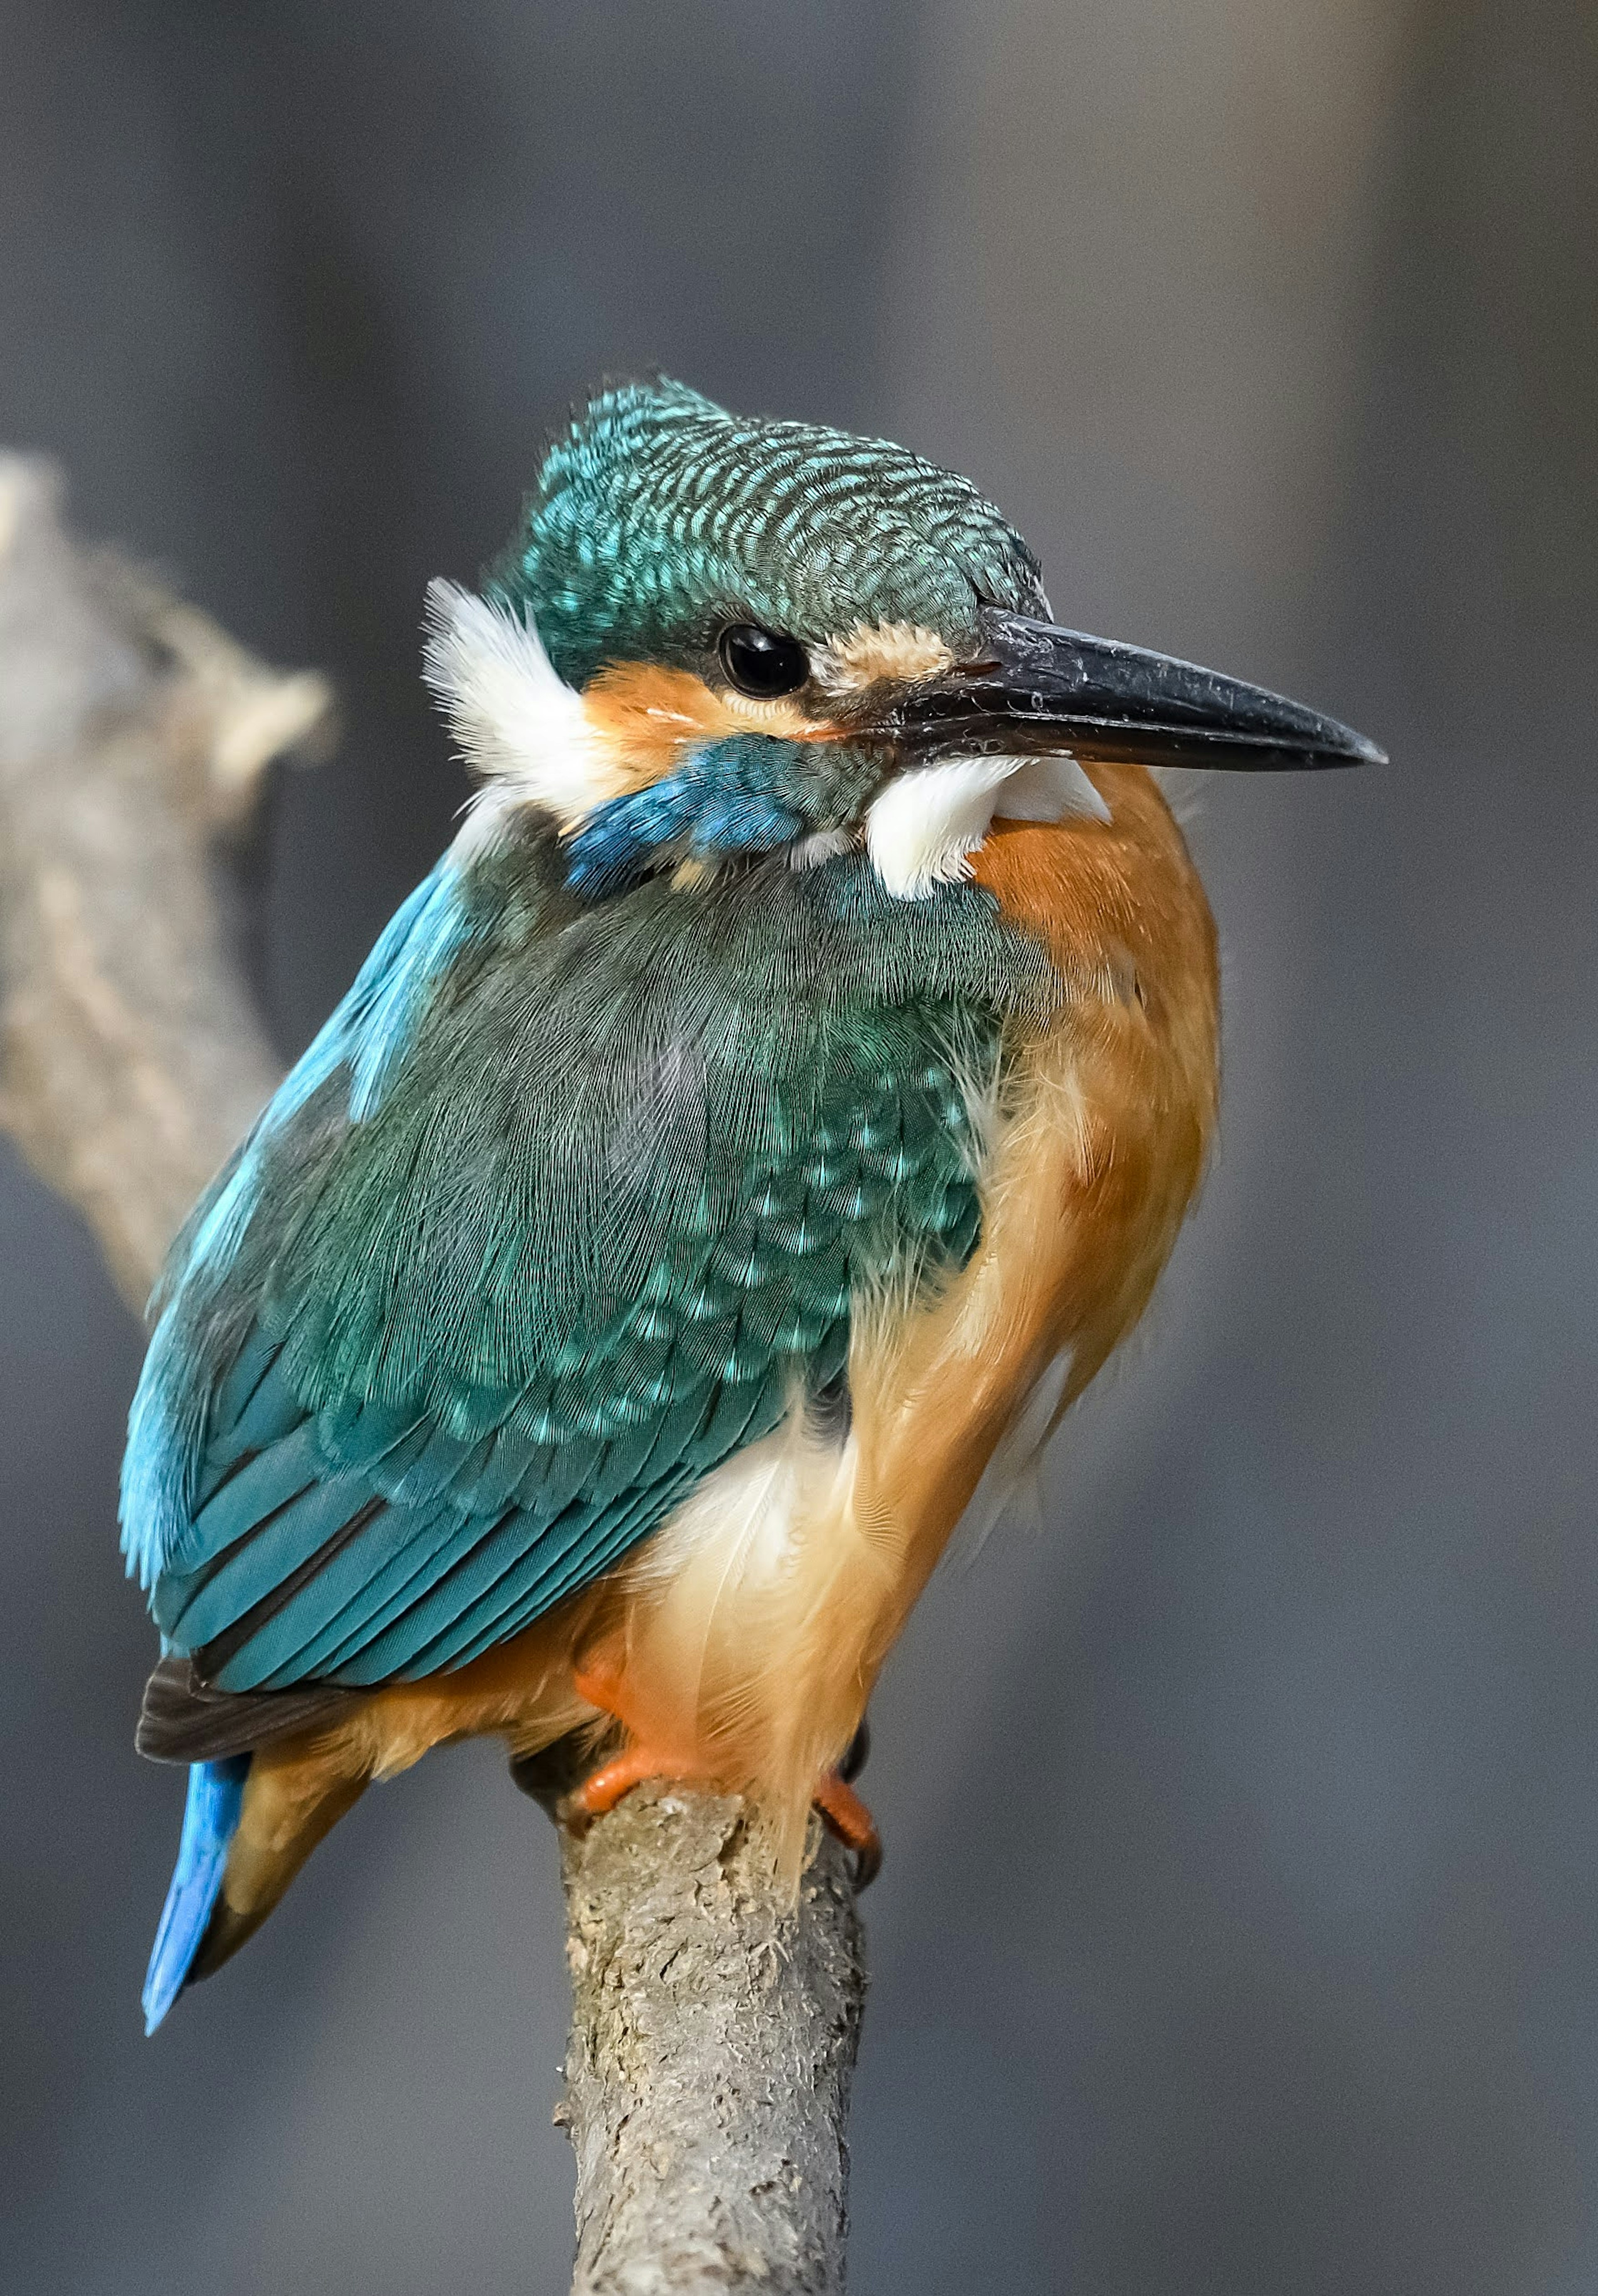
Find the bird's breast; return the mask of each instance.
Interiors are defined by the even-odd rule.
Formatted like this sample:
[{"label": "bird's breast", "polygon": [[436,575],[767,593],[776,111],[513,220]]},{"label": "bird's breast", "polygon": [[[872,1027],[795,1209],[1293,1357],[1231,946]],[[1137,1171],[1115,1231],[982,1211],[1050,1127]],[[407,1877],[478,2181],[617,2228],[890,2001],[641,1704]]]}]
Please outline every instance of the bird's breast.
[{"label": "bird's breast", "polygon": [[889,1525],[904,1555],[895,1633],[998,1447],[1024,1415],[1034,1449],[1142,1315],[1201,1180],[1214,1127],[1217,1095],[1218,975],[1214,922],[1180,832],[1151,777],[1136,767],[1092,767],[1092,778],[1110,808],[1110,821],[997,824],[974,858],[974,874],[1009,921],[1042,942],[1065,988],[1047,1021],[1015,1028],[999,1114],[980,1180],[982,1240],[964,1270],[930,1302],[861,1324],[850,1365],[860,1456],[856,1506]]}]

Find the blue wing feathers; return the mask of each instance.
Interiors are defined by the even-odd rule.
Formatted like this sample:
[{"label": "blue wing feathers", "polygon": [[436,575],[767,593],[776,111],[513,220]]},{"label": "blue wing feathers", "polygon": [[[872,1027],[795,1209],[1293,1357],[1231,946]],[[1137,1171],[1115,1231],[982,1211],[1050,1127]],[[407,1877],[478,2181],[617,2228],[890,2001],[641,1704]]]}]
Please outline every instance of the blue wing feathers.
[{"label": "blue wing feathers", "polygon": [[269,1584],[304,1560],[337,1524],[320,1527],[324,1509],[337,1503],[337,1485],[329,1489],[313,1426],[304,1422],[282,1442],[242,1463],[200,1512],[157,1584],[153,1611],[162,1632],[174,1636],[192,1611],[183,1639],[187,1646],[209,1640],[228,1622],[227,1603],[242,1591],[243,1578]]},{"label": "blue wing feathers", "polygon": [[386,1532],[386,1503],[353,1477],[334,1477],[306,1492],[278,1514],[269,1530],[290,1535],[242,1542],[239,1550],[185,1612],[182,1628],[168,1636],[195,1653],[207,1677],[225,1688],[258,1688],[262,1671],[274,1670],[292,1644],[288,1615],[293,1600],[313,1579],[318,1582],[342,1554],[377,1524]]},{"label": "blue wing feathers", "polygon": [[[579,1552],[561,1558],[558,1573],[522,1567],[494,1590],[494,1600],[479,1602],[473,1614],[463,1622],[463,1632],[452,1636],[450,1665],[463,1665],[519,1632],[566,1594],[603,1574],[655,1526],[698,1480],[698,1469],[684,1463],[668,1477],[634,1494],[627,1505],[611,1510],[590,1531]],[[419,1666],[419,1671],[432,1671],[436,1662],[430,1658]]]},{"label": "blue wing feathers", "polygon": [[228,1849],[239,1821],[250,1758],[245,1755],[191,1767],[179,1850],[152,1954],[142,1997],[148,2034],[156,2031],[184,1983],[202,1941],[221,1889]]},{"label": "blue wing feathers", "polygon": [[[230,1407],[218,1432],[243,1408],[268,1358],[281,1351],[282,1338],[247,1322],[220,1362],[208,1361],[195,1345],[196,1307],[213,1303],[217,1284],[238,1260],[259,1211],[274,1148],[323,1088],[345,1070],[365,1110],[374,1105],[421,1014],[427,987],[453,948],[469,937],[457,868],[447,854],[397,912],[366,958],[348,994],[285,1079],[253,1131],[197,1206],[175,1245],[156,1295],[160,1312],[133,1406],[122,1474],[123,1545],[129,1570],[147,1590],[153,1587],[191,1520],[196,1486],[220,1405]],[[216,1317],[217,1332],[226,1332],[227,1318]]]},{"label": "blue wing feathers", "polygon": [[[210,1447],[213,1454],[222,1457],[250,1444],[250,1409],[281,1352],[281,1342],[257,1330],[249,1335],[217,1390],[212,1413]],[[282,1385],[267,1391],[275,1398],[275,1415],[290,1398]]]},{"label": "blue wing feathers", "polygon": [[1005,1000],[1046,1004],[1045,963],[1004,939],[986,896],[955,894],[955,953],[905,905],[877,898],[865,864],[759,879],[768,915],[735,902],[690,910],[658,883],[594,908],[570,902],[556,840],[546,834],[467,879],[447,858],[395,916],[350,990],[182,1238],[130,1423],[123,1539],[168,1642],[224,1689],[284,1688],[313,1678],[364,1685],[463,1664],[610,1568],[715,1464],[779,1423],[799,1389],[832,1386],[847,1363],[851,1288],[907,1257],[964,1255],[976,1234],[975,1152],[957,1078],[996,1059]]},{"label": "blue wing feathers", "polygon": [[304,1633],[299,1648],[262,1681],[262,1688],[286,1688],[305,1678],[340,1679],[341,1668],[367,1648],[464,1552],[488,1535],[497,1518],[465,1514],[439,1505],[391,1513],[387,1539],[373,1552],[355,1546],[341,1558],[314,1600],[304,1596],[295,1615]]}]

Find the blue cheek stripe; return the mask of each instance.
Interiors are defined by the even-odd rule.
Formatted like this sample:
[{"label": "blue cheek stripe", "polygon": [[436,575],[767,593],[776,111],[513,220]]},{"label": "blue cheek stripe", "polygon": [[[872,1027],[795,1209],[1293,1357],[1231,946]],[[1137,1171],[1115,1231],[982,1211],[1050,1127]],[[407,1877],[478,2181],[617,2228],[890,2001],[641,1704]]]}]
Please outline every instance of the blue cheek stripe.
[{"label": "blue cheek stripe", "polygon": [[660,849],[677,844],[692,854],[774,849],[805,836],[811,825],[781,787],[784,778],[792,777],[802,745],[758,735],[733,737],[695,752],[684,770],[649,787],[612,800],[599,809],[569,843],[568,886],[586,898],[600,898],[625,890],[648,873]]}]

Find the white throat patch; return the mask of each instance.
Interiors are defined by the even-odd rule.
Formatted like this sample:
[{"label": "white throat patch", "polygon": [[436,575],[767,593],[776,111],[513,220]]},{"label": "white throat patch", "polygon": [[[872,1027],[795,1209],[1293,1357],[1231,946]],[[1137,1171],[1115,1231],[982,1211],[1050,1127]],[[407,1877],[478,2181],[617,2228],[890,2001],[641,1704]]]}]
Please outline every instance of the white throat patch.
[{"label": "white throat patch", "polygon": [[981,845],[995,817],[1052,823],[1073,816],[1109,822],[1110,810],[1078,763],[1066,754],[1028,758],[1010,756],[955,758],[902,773],[876,797],[866,816],[866,842],[875,870],[888,891],[905,898],[923,898],[940,882],[955,882],[971,874],[971,855]]}]

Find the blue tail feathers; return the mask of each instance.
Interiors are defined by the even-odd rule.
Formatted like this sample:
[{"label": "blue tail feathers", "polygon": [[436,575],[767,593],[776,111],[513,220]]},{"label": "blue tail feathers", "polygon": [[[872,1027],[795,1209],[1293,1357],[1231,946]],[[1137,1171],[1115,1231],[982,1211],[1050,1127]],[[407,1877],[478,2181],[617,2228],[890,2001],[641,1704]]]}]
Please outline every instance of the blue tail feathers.
[{"label": "blue tail feathers", "polygon": [[250,1758],[248,1754],[192,1766],[178,1856],[155,1939],[143,1994],[147,2035],[155,2032],[184,1985],[201,1942],[220,1891],[228,1849],[238,1825]]}]

